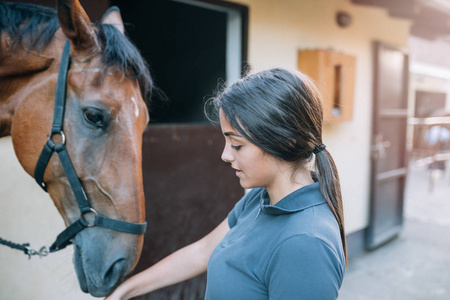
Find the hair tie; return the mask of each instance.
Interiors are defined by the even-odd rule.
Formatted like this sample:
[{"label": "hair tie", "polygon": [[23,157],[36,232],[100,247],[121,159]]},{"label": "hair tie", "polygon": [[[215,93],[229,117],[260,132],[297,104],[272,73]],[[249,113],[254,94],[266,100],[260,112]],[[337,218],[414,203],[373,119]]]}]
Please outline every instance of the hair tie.
[{"label": "hair tie", "polygon": [[313,149],[313,153],[317,155],[317,154],[322,151],[327,147],[325,146],[327,145],[323,144],[319,146],[317,146]]}]

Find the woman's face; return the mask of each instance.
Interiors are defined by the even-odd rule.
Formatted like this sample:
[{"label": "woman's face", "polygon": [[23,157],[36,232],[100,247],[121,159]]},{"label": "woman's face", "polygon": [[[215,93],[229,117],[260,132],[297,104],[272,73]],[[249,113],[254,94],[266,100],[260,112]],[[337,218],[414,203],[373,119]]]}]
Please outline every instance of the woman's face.
[{"label": "woman's face", "polygon": [[266,153],[258,147],[250,142],[238,133],[230,124],[224,113],[220,109],[220,120],[221,128],[226,140],[225,146],[221,157],[223,161],[230,163],[232,168],[236,170],[236,176],[240,179],[240,183],[243,188],[247,188],[264,187],[268,188],[274,185],[281,171],[280,168],[280,161],[271,155]]}]

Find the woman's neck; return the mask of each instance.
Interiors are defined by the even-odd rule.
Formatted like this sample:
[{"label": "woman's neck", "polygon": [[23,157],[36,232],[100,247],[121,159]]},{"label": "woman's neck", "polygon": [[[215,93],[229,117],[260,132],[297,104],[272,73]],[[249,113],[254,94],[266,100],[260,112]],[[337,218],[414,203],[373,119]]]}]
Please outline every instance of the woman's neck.
[{"label": "woman's neck", "polygon": [[304,167],[300,165],[292,174],[292,168],[286,168],[285,171],[281,172],[280,175],[275,182],[274,182],[269,186],[265,187],[269,195],[271,205],[275,205],[277,203],[282,199],[293,192],[303,187],[314,183],[313,179],[311,178],[310,171]]}]

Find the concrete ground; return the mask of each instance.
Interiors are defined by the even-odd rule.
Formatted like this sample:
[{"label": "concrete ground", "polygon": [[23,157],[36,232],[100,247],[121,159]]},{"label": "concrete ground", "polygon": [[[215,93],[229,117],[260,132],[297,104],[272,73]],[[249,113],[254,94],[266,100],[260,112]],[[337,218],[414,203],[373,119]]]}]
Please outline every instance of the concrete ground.
[{"label": "concrete ground", "polygon": [[446,173],[442,174],[435,174],[435,183],[433,191],[429,191],[429,172],[426,168],[410,164],[410,171],[406,187],[404,216],[405,220],[404,227],[400,236],[387,244],[373,251],[363,253],[350,259],[342,287],[339,296],[338,300],[431,300],[450,299],[450,164],[447,163]]}]

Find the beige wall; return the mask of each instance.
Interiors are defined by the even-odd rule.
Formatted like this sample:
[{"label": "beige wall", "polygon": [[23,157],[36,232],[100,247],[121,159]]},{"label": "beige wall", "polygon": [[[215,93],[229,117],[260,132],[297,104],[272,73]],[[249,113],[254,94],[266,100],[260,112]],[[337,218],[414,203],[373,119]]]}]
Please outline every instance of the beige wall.
[{"label": "beige wall", "polygon": [[[10,137],[0,138],[0,201],[1,205],[0,214],[0,237],[18,243],[30,243],[33,249],[37,250],[44,245],[50,246],[54,241],[56,237],[65,227],[62,219],[49,197],[21,167],[15,155]],[[33,257],[29,260],[23,252],[0,245],[0,299],[31,299],[35,300],[54,299],[94,299],[93,297],[85,295],[79,288],[72,262],[73,246],[43,258]]]},{"label": "beige wall", "polygon": [[[324,129],[324,141],[334,158],[340,173],[345,209],[346,226],[347,234],[362,229],[368,224],[369,202],[370,143],[371,123],[372,79],[373,66],[372,55],[372,41],[376,40],[402,47],[407,47],[410,23],[402,19],[393,19],[382,9],[365,6],[353,5],[350,0],[241,0],[236,2],[249,6],[249,63],[254,71],[276,66],[295,68],[297,64],[297,49],[332,49],[356,56],[357,60],[354,105],[354,115],[352,121],[339,124],[327,124]],[[342,10],[350,13],[354,19],[352,25],[344,29],[338,27],[335,21],[335,13]]]}]

